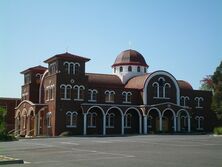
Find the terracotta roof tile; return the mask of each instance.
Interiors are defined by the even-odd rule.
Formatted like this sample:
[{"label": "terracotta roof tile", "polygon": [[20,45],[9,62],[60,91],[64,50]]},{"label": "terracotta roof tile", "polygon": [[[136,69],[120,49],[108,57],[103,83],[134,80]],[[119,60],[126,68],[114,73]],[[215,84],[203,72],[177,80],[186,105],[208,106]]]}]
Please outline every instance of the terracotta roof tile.
[{"label": "terracotta roof tile", "polygon": [[89,84],[99,85],[102,86],[106,87],[107,85],[112,86],[118,87],[122,87],[123,85],[119,77],[115,75],[105,74],[88,73],[87,73],[86,72],[86,76],[88,76],[88,80]]},{"label": "terracotta roof tile", "polygon": [[72,60],[82,61],[86,62],[90,60],[89,58],[82,57],[77,55],[71,54],[67,52],[66,53],[58,54],[44,61],[46,63],[48,63],[57,59],[60,59],[63,58],[61,59]]},{"label": "terracotta roof tile", "polygon": [[146,74],[142,75],[134,77],[127,82],[125,86],[125,88],[138,89],[143,89],[144,87],[145,82],[149,75],[150,74]]},{"label": "terracotta roof tile", "polygon": [[28,73],[26,72],[33,71],[44,72],[47,68],[40,65],[38,66],[32,67],[25,70],[19,73],[23,74]]},{"label": "terracotta roof tile", "polygon": [[191,85],[191,84],[186,81],[182,80],[177,80],[178,83],[180,88],[183,89],[189,89],[193,90],[192,86]]}]

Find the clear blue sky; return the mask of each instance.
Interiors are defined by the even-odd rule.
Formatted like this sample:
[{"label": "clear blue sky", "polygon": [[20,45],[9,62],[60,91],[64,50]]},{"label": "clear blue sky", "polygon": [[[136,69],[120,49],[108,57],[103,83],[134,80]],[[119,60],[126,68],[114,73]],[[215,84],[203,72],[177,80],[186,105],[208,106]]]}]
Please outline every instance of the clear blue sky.
[{"label": "clear blue sky", "polygon": [[0,91],[0,96],[7,97],[20,97],[21,86],[23,82],[23,76],[19,73],[25,69],[38,65],[47,65],[42,62],[53,55],[68,51],[68,52],[87,57],[91,59],[86,68],[87,72],[106,73],[111,73],[111,66],[117,56],[120,52],[129,48],[129,40],[132,43],[131,48],[140,52],[145,58],[150,67],[147,71],[152,72],[156,70],[165,70],[171,73],[178,79],[182,79],[188,81],[197,90],[200,85],[200,81],[205,75],[212,74],[222,59],[222,0],[120,0],[78,0],[0,0],[0,74],[1,78]]}]

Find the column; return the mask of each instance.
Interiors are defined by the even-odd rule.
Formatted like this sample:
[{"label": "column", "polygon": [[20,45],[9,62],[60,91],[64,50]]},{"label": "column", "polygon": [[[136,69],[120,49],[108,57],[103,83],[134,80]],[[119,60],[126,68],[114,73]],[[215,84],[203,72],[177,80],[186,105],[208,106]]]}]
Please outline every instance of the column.
[{"label": "column", "polygon": [[104,113],[103,118],[103,135],[106,135],[106,115]]},{"label": "column", "polygon": [[34,118],[34,136],[37,136],[37,130],[38,124],[37,115],[35,115]]},{"label": "column", "polygon": [[191,132],[191,126],[190,117],[188,115],[188,132]]},{"label": "column", "polygon": [[84,125],[83,129],[84,127],[83,131],[83,135],[86,135],[86,128],[87,124],[86,126],[87,113],[82,114],[84,115]]},{"label": "column", "polygon": [[139,120],[139,134],[142,134],[142,119],[140,115]]},{"label": "column", "polygon": [[121,115],[121,134],[124,135],[124,115]]},{"label": "column", "polygon": [[177,129],[176,122],[176,117],[174,117],[174,131],[175,133]]},{"label": "column", "polygon": [[159,120],[159,127],[160,125],[159,130],[162,131],[162,117],[160,117]]},{"label": "column", "polygon": [[147,116],[143,116],[144,124],[143,131],[144,129],[144,134],[147,134]]}]

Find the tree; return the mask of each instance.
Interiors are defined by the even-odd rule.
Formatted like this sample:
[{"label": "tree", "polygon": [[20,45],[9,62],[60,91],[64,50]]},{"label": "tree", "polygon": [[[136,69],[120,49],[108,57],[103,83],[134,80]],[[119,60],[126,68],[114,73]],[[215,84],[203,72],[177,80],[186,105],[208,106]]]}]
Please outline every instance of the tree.
[{"label": "tree", "polygon": [[216,69],[216,70],[212,76],[213,86],[213,93],[212,106],[212,110],[216,112],[217,114],[221,115],[222,113],[222,60],[220,64]]},{"label": "tree", "polygon": [[7,112],[5,108],[1,107],[0,108],[0,136],[4,135],[6,133],[5,122],[5,117]]},{"label": "tree", "polygon": [[203,90],[213,91],[213,84],[212,75],[208,75],[204,78],[203,79],[202,81],[201,79],[201,85],[200,89]]}]

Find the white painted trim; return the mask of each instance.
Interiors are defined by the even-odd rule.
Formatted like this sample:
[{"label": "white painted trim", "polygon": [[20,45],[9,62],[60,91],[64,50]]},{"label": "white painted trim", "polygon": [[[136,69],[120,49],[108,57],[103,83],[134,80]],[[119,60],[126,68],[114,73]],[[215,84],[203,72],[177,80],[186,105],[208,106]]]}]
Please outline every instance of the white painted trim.
[{"label": "white painted trim", "polygon": [[144,85],[143,92],[143,104],[147,105],[147,101],[150,100],[146,98],[148,97],[147,95],[147,91],[148,85],[151,79],[156,76],[159,75],[164,75],[170,78],[173,82],[175,86],[176,90],[176,99],[177,105],[181,106],[180,105],[180,89],[178,84],[176,80],[173,75],[165,71],[156,71],[152,73],[147,77],[147,78]]}]

